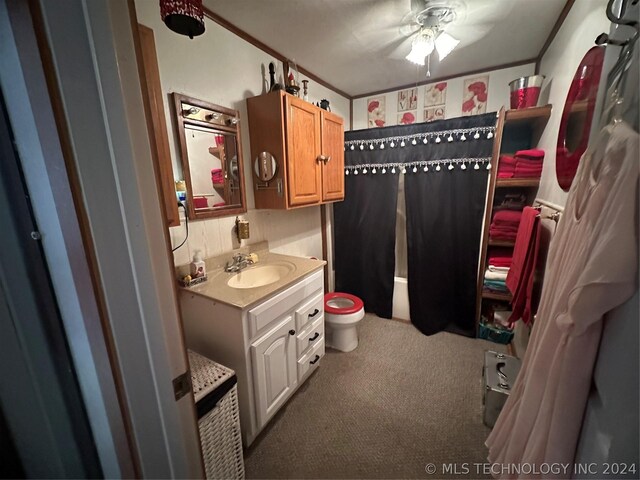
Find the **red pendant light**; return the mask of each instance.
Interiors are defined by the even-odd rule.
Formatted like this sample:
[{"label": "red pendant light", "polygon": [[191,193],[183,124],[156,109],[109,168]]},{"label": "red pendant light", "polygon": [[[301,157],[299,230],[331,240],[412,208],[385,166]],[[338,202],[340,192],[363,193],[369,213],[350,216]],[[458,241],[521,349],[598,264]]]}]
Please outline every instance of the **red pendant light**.
[{"label": "red pendant light", "polygon": [[195,36],[201,35],[205,30],[202,2],[202,0],[160,0],[161,17],[168,28],[177,33],[188,36],[192,39]]}]

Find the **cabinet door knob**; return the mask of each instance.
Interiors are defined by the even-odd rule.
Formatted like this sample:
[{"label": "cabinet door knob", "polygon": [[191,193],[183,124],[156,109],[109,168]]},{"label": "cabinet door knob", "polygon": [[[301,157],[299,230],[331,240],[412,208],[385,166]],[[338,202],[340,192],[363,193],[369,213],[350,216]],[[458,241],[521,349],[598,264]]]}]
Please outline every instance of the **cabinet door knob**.
[{"label": "cabinet door knob", "polygon": [[309,338],[309,342],[313,342],[315,340],[319,337],[319,332],[315,332],[314,336]]},{"label": "cabinet door knob", "polygon": [[319,355],[315,355],[315,356],[314,360],[310,361],[311,366],[312,365],[316,363],[317,363],[320,358],[320,356]]},{"label": "cabinet door knob", "polygon": [[331,160],[331,156],[329,155],[330,156],[325,157],[324,161],[325,165],[327,163]]},{"label": "cabinet door knob", "polygon": [[311,318],[318,314],[319,312],[319,310],[318,309],[314,309],[314,312],[308,315],[309,318]]},{"label": "cabinet door knob", "polygon": [[326,156],[322,155],[319,155],[316,160],[317,160],[318,164],[320,162],[326,162],[327,160],[326,161]]},{"label": "cabinet door knob", "polygon": [[296,331],[292,329],[288,332],[291,336],[295,335]]}]

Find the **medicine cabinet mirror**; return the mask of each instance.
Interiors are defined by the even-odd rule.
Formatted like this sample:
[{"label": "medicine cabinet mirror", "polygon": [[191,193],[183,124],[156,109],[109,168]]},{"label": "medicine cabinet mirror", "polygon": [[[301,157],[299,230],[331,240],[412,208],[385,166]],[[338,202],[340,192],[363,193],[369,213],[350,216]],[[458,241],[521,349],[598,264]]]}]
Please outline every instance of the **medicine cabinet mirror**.
[{"label": "medicine cabinet mirror", "polygon": [[246,206],[239,117],[239,112],[177,93],[173,93],[176,121],[178,132],[183,173],[187,191],[187,211],[190,220],[225,216],[246,212]]}]

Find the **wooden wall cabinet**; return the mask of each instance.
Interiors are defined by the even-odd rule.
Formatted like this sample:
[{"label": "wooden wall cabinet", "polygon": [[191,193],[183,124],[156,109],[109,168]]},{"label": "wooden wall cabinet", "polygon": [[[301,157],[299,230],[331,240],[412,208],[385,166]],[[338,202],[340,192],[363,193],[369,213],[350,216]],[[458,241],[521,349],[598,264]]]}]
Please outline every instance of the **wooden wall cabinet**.
[{"label": "wooden wall cabinet", "polygon": [[[344,120],[337,115],[319,108],[312,104],[282,91],[278,91],[247,99],[254,191],[256,208],[279,209],[288,209],[344,200]],[[255,174],[254,163],[260,152],[269,152],[276,158],[277,168],[275,177],[269,182],[261,181]]]}]

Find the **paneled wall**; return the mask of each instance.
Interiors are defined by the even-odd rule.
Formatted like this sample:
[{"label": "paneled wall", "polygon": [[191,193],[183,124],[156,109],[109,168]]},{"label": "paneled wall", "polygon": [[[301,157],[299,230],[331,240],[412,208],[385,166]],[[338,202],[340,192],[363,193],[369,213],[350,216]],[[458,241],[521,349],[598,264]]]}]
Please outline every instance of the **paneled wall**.
[{"label": "paneled wall", "polygon": [[[138,22],[154,30],[162,89],[164,96],[170,147],[175,180],[182,178],[175,122],[171,114],[169,93],[178,92],[240,111],[242,142],[248,211],[245,216],[250,222],[251,236],[249,243],[267,240],[274,251],[286,254],[322,257],[320,207],[309,207],[287,212],[277,211],[255,210],[250,164],[251,157],[246,107],[246,98],[264,93],[267,83],[269,62],[274,61],[278,67],[277,76],[282,77],[282,65],[266,53],[210,20],[205,19],[206,32],[193,40],[170,31],[162,22],[157,1],[135,0]],[[186,244],[174,252],[174,263],[178,265],[189,263],[196,248],[206,256],[223,253],[237,246],[233,233],[235,216],[189,222],[189,238]],[[332,111],[345,118],[345,125],[349,126],[349,100],[310,80],[309,85],[309,98],[313,103],[323,98],[329,99]],[[181,225],[170,229],[173,247],[179,245],[185,238],[184,220]],[[295,59],[303,65],[305,59]]]}]

